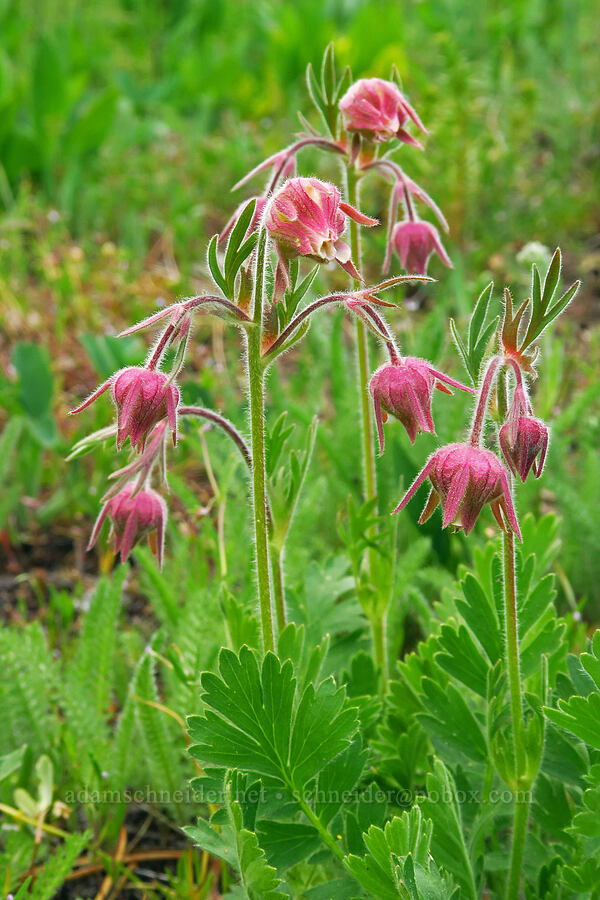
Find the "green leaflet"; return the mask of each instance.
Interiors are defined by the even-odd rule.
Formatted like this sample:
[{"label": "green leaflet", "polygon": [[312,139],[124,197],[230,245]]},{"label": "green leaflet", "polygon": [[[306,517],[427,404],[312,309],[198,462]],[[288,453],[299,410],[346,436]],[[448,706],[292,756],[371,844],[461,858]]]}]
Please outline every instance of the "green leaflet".
[{"label": "green leaflet", "polygon": [[203,673],[202,684],[206,692],[203,699],[207,711],[201,716],[191,716],[188,721],[191,738],[195,743],[189,752],[204,763],[241,769],[273,777],[294,790],[299,790],[341,752],[347,747],[358,726],[356,708],[346,706],[345,690],[336,688],[332,679],[325,680],[315,688],[313,684],[307,684],[300,697],[296,697],[296,681],[291,660],[281,663],[271,652],[266,655],[260,668],[255,653],[245,646],[238,655],[224,648],[219,655],[219,674]]},{"label": "green leaflet", "polygon": [[368,755],[367,750],[361,751],[360,746],[360,740],[356,740],[353,744],[327,764],[319,773],[315,799],[315,811],[322,823],[326,825],[332,820],[342,805],[344,793],[352,791],[355,787],[360,777]]},{"label": "green leaflet", "polygon": [[28,896],[29,900],[52,900],[57,894],[57,890],[71,870],[75,861],[91,838],[91,832],[87,831],[83,833],[77,833],[70,835],[48,860],[36,880]]},{"label": "green leaflet", "polygon": [[568,701],[559,701],[559,709],[544,708],[545,715],[553,722],[570,731],[595,748],[600,750],[600,693],[596,693],[587,698],[574,696]]},{"label": "green leaflet", "polygon": [[302,823],[273,821],[262,819],[257,826],[257,837],[265,851],[268,859],[275,867],[278,872],[284,872],[322,848],[321,838],[313,826]]},{"label": "green leaflet", "polygon": [[[101,579],[97,584],[90,606],[85,615],[75,657],[67,666],[64,677],[60,682],[60,696],[67,724],[72,737],[69,743],[73,766],[79,769],[83,781],[89,781],[91,774],[90,757],[97,759],[102,768],[106,768],[109,737],[108,723],[115,677],[114,665],[118,623],[120,614],[122,589],[127,572],[123,567],[115,576]],[[81,746],[87,747],[88,755],[81,755]]]},{"label": "green leaflet", "polygon": [[12,774],[20,768],[23,762],[24,753],[26,749],[26,745],[23,746],[9,754],[6,754],[0,757],[0,781]]},{"label": "green leaflet", "polygon": [[17,632],[6,627],[0,628],[0,655],[3,665],[3,675],[0,685],[0,752],[7,753],[27,743],[36,756],[54,746],[59,724],[51,706],[57,681],[57,666],[48,647],[41,625],[36,622]]},{"label": "green leaflet", "polygon": [[594,748],[600,750],[600,685],[597,681],[600,677],[600,630],[596,630],[591,645],[592,653],[585,653],[581,655],[581,663],[585,669],[595,688],[591,689],[587,696],[571,696],[568,700],[558,699],[558,709],[545,707],[544,711],[547,717],[554,723],[571,732]]},{"label": "green leaflet", "polygon": [[434,866],[430,854],[430,845],[432,833],[432,821],[423,818],[419,807],[414,808],[392,819],[382,829],[372,825],[363,839],[368,853],[362,857],[352,854],[345,858],[345,865],[356,880],[378,900],[395,900],[400,897],[409,900],[443,900],[451,895],[450,887]]},{"label": "green leaflet", "polygon": [[249,900],[287,900],[288,894],[278,889],[282,883],[273,867],[268,864],[264,851],[259,845],[257,836],[246,827],[242,806],[237,798],[241,786],[245,784],[245,780],[240,778],[238,773],[234,771],[226,774],[224,798],[226,815],[224,819],[222,837],[201,818],[196,826],[187,826],[183,830],[201,848],[231,864],[239,873],[241,882],[240,889],[236,894]]},{"label": "green leaflet", "polygon": [[[181,775],[180,756],[173,739],[174,732],[179,737],[180,733],[170,718],[153,704],[160,704],[160,699],[156,683],[155,665],[154,660],[150,653],[144,653],[132,681],[132,698],[135,704],[135,718],[152,784],[161,785],[171,798],[175,797],[175,792],[182,787],[183,780]],[[126,735],[131,723],[125,719],[123,736]],[[174,810],[180,810],[181,804],[172,803]]]},{"label": "green leaflet", "polygon": [[419,805],[424,814],[430,818],[433,823],[433,830],[431,842],[431,849],[435,860],[452,874],[464,893],[464,897],[476,900],[478,896],[472,867],[464,840],[461,813],[457,798],[454,780],[450,772],[440,760],[436,760],[433,772],[427,775],[427,790],[428,796],[420,800]]},{"label": "green leaflet", "polygon": [[452,676],[476,692],[482,697],[486,697],[487,683],[487,677],[489,666],[483,656],[479,651],[470,633],[464,625],[455,628],[455,622],[442,626],[439,639],[440,644],[445,652],[436,654],[435,661]]},{"label": "green leaflet", "polygon": [[483,763],[487,760],[487,748],[484,735],[474,716],[462,695],[451,683],[443,690],[433,679],[425,678],[422,684],[425,693],[424,704],[426,712],[418,714],[417,718],[424,726],[437,749],[446,755],[450,750],[454,754],[458,753],[472,761]]},{"label": "green leaflet", "polygon": [[450,318],[450,330],[473,384],[477,384],[482,362],[488,347],[492,335],[496,329],[499,317],[487,322],[488,311],[494,285],[491,281],[482,291],[477,301],[472,315],[470,319],[466,344],[460,336],[454,319]]},{"label": "green leaflet", "polygon": [[495,606],[492,600],[472,573],[468,573],[462,581],[461,586],[464,598],[457,598],[455,602],[458,610],[473,633],[479,641],[492,665],[502,656],[502,641],[499,622]]}]

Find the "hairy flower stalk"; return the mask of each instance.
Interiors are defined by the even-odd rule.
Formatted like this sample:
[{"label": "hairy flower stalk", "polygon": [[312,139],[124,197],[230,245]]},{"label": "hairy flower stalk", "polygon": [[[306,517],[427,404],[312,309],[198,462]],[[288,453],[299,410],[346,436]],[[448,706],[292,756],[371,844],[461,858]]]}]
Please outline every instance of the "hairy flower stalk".
[{"label": "hairy flower stalk", "polygon": [[269,565],[268,514],[266,482],[264,412],[265,366],[261,356],[263,321],[263,300],[266,252],[268,237],[266,229],[261,228],[257,249],[251,314],[254,324],[247,332],[247,371],[250,407],[251,450],[252,454],[253,510],[258,590],[264,652],[274,649],[274,643]]},{"label": "hairy flower stalk", "polygon": [[[369,381],[369,361],[367,331],[366,324],[357,317],[355,323],[358,369],[358,385],[361,407],[361,422],[364,492],[366,502],[376,501],[377,492],[373,421],[370,408],[368,387]],[[387,604],[383,607],[378,603],[369,616],[371,627],[376,662],[381,671],[381,684],[382,692],[386,692],[388,676],[387,649],[386,636]],[[353,166],[347,169],[346,179],[348,202],[354,207],[358,207],[359,197],[359,175]],[[361,263],[360,233],[356,222],[350,221],[350,243],[352,256],[360,271]],[[377,562],[377,552],[371,545],[367,553],[369,582],[373,584]],[[368,530],[367,536],[372,542],[377,533],[377,524],[373,523]]]},{"label": "hairy flower stalk", "polygon": [[[503,537],[503,584],[505,647],[510,699],[513,751],[515,805],[507,893],[508,900],[518,900],[519,896],[530,802],[528,798],[536,773],[527,774],[527,756],[523,733],[524,727],[518,627],[518,606],[514,530],[506,528]],[[519,394],[524,390],[521,369],[514,360],[495,356],[489,362],[483,378],[471,432],[471,446],[480,445],[490,395],[501,364],[508,362],[515,376],[516,383],[514,404],[519,402]],[[502,427],[500,433],[508,427],[511,433],[504,432],[504,443],[510,448],[513,435],[519,424],[520,417],[518,408]],[[508,475],[509,491],[513,488]],[[506,408],[503,413],[506,418]]]}]

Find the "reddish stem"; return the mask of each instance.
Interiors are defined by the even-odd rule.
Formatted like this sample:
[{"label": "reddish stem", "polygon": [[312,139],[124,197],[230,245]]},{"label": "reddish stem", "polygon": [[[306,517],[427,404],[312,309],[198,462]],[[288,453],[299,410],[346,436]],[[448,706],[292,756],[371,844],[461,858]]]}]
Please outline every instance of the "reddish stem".
[{"label": "reddish stem", "polygon": [[489,361],[480,389],[469,441],[471,445],[477,447],[481,445],[482,432],[490,394],[497,371],[502,360],[501,356],[496,355]]}]

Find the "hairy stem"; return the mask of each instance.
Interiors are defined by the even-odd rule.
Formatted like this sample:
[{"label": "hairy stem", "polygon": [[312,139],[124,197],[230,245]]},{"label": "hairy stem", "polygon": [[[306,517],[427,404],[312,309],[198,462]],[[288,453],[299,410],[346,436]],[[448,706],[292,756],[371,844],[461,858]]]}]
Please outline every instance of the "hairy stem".
[{"label": "hairy stem", "polygon": [[278,629],[279,634],[285,628],[287,623],[286,619],[285,600],[283,573],[283,551],[271,543],[270,548],[270,553],[272,574],[273,590],[275,601],[275,607]]},{"label": "hairy stem", "polygon": [[252,315],[255,327],[248,330],[247,337],[247,362],[249,391],[253,493],[253,509],[257,573],[260,611],[264,652],[274,648],[269,565],[268,524],[268,510],[266,490],[265,446],[264,423],[264,387],[265,371],[261,355],[264,280],[267,236],[264,228],[260,234],[257,251]]},{"label": "hairy stem", "polygon": [[306,817],[317,831],[323,841],[326,845],[340,861],[344,862],[344,853],[341,847],[311,808],[302,795],[302,792],[296,790],[292,787],[292,791],[295,795],[299,805]]},{"label": "hairy stem", "polygon": [[217,425],[225,431],[237,446],[249,469],[252,469],[252,458],[251,453],[243,437],[232,423],[223,416],[208,408],[193,406],[180,406],[178,411],[180,415],[191,415],[203,418]]},{"label": "hairy stem", "polygon": [[470,439],[470,444],[475,447],[481,446],[482,434],[491,391],[497,370],[502,360],[500,356],[494,356],[488,364],[481,383],[474,417],[471,429]]},{"label": "hairy stem", "polygon": [[517,792],[515,799],[514,819],[510,863],[507,892],[507,900],[519,900],[522,869],[527,831],[530,803],[530,791],[526,791],[523,799],[518,795],[522,792]]},{"label": "hairy stem", "polygon": [[376,660],[381,669],[381,679],[382,693],[387,686],[388,674],[387,645],[387,609],[381,613],[377,613],[371,620],[372,635]]},{"label": "hairy stem", "polygon": [[[375,458],[374,432],[368,391],[369,371],[367,329],[363,321],[357,318],[355,323],[358,361],[358,383],[361,406],[364,493],[366,501],[376,500],[377,493]],[[381,611],[377,603],[370,619],[371,624],[375,659],[382,673],[382,692],[385,692],[387,684],[385,638],[385,610]],[[350,238],[352,258],[356,267],[361,271],[361,262],[360,237],[357,223],[350,220]],[[347,173],[347,193],[348,203],[358,209],[358,186],[359,176],[353,168],[348,168]],[[369,582],[373,584],[377,563],[376,550],[371,546],[368,550],[368,566]],[[377,526],[375,522],[367,531],[367,538],[373,541],[377,534]]]},{"label": "hairy stem", "polygon": [[217,506],[217,538],[219,561],[219,569],[221,581],[225,580],[227,573],[227,564],[225,534],[225,519],[226,501],[220,490],[213,471],[206,441],[203,433],[201,431],[200,436],[202,447],[203,459],[206,472]]},{"label": "hairy stem", "polygon": [[503,535],[504,547],[504,586],[506,658],[509,684],[513,738],[516,791],[508,892],[507,896],[508,900],[518,900],[529,807],[529,802],[520,800],[520,788],[524,786],[522,781],[526,768],[526,755],[523,743],[523,719],[519,653],[514,535],[511,531]]}]

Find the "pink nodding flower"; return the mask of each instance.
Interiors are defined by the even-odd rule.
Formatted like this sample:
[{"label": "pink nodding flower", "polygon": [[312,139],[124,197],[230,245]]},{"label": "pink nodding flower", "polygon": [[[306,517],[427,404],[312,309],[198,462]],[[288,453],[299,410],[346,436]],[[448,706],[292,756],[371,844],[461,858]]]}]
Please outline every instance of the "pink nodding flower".
[{"label": "pink nodding flower", "polygon": [[405,143],[421,148],[420,143],[402,127],[411,119],[422,133],[427,132],[419,117],[395,83],[378,78],[364,78],[358,80],[351,86],[340,100],[339,107],[342,114],[344,126],[348,132],[356,132],[376,143],[389,141],[394,137]]},{"label": "pink nodding flower", "polygon": [[435,451],[413,483],[394,512],[398,512],[406,506],[427,477],[433,486],[419,521],[420,525],[428,520],[437,506],[441,501],[444,528],[452,523],[462,526],[468,535],[484,505],[489,504],[496,520],[503,531],[511,530],[522,540],[511,494],[508,472],[498,457],[491,451],[464,443],[452,443]]},{"label": "pink nodding flower", "polygon": [[138,367],[128,367],[117,372],[71,413],[75,414],[88,406],[110,387],[113,400],[117,410],[117,448],[120,449],[129,436],[133,448],[139,451],[143,450],[148,436],[156,424],[163,420],[168,419],[175,444],[177,437],[177,408],[180,397],[179,390],[164,373],[155,370]]},{"label": "pink nodding flower", "polygon": [[129,482],[113,497],[105,503],[95,523],[87,550],[95,544],[104,521],[107,515],[111,523],[111,535],[115,553],[120,553],[122,562],[125,561],[135,544],[147,535],[152,549],[157,556],[159,565],[162,569],[165,529],[167,518],[167,508],[164,499],[154,490],[147,488],[136,491],[135,482]]},{"label": "pink nodding flower", "polygon": [[353,207],[341,201],[341,194],[333,184],[315,178],[297,177],[290,179],[273,195],[265,214],[265,225],[276,243],[280,259],[281,274],[287,286],[288,281],[287,264],[290,259],[299,256],[305,256],[321,262],[337,261],[341,267],[357,280],[361,278],[352,261],[350,246],[339,238],[346,228],[346,215],[361,225],[374,226],[379,221],[368,217]]},{"label": "pink nodding flower", "polygon": [[433,391],[435,387],[448,394],[453,393],[446,385],[472,393],[473,389],[466,386],[433,368],[426,360],[410,357],[405,357],[379,367],[372,376],[369,385],[369,389],[372,396],[381,452],[384,448],[383,422],[387,421],[388,414],[398,419],[405,427],[410,440],[414,444],[417,432],[427,432],[436,434],[431,411]]},{"label": "pink nodding flower", "polygon": [[522,386],[518,385],[515,389],[513,400],[508,416],[499,433],[499,443],[510,470],[524,482],[532,468],[536,478],[540,477],[544,466],[549,440],[549,430],[543,421],[533,416],[533,411]]},{"label": "pink nodding flower", "polygon": [[402,267],[408,271],[422,275],[426,274],[429,257],[435,252],[447,267],[452,268],[452,263],[440,239],[438,231],[431,223],[421,220],[417,221],[405,220],[394,225],[388,245],[384,267],[384,272],[388,269],[391,257],[392,250],[394,250],[400,258]]}]

